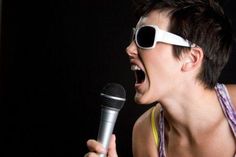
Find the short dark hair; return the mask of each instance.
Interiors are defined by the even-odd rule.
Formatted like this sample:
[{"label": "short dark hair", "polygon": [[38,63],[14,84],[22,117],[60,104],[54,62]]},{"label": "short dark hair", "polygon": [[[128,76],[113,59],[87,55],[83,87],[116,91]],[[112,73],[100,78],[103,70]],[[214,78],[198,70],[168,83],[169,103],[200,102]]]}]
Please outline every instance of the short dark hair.
[{"label": "short dark hair", "polygon": [[[136,15],[141,16],[149,13],[150,11],[155,10],[166,11],[164,10],[170,11],[170,22],[169,31],[178,35],[196,44],[203,49],[204,55],[202,67],[200,72],[197,77],[207,88],[214,88],[214,87],[218,81],[221,72],[228,61],[230,54],[233,40],[231,23],[228,17],[225,15],[223,10],[219,3],[213,0],[148,0],[144,0],[139,3],[137,10]],[[177,58],[178,56],[187,49],[180,46],[173,46],[174,50],[174,54]]]}]

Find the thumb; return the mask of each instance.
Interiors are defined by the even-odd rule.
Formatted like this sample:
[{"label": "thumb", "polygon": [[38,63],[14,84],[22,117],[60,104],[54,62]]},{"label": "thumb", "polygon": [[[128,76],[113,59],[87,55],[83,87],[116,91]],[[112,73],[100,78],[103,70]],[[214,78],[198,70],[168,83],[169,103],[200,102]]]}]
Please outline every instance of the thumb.
[{"label": "thumb", "polygon": [[116,149],[116,138],[115,134],[112,134],[110,142],[108,149],[108,155],[107,153],[108,157],[118,157]]}]

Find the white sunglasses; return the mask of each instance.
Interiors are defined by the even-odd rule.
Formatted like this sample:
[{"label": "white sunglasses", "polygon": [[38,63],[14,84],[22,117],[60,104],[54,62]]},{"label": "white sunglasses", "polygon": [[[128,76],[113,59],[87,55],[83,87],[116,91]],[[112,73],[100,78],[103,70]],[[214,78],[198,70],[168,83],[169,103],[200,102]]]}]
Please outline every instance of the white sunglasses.
[{"label": "white sunglasses", "polygon": [[156,43],[157,42],[161,42],[179,46],[188,47],[192,47],[189,41],[184,39],[181,37],[175,34],[159,29],[158,26],[154,25],[145,25],[136,29],[135,27],[133,30],[134,31],[133,33],[136,45],[140,48],[145,49],[151,49],[155,47]]}]

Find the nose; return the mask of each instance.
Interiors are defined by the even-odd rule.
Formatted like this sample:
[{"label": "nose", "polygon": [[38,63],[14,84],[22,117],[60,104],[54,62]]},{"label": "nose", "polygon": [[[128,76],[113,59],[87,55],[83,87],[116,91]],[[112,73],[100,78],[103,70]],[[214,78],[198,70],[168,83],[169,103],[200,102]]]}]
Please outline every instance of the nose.
[{"label": "nose", "polygon": [[128,47],[127,45],[126,52],[127,53],[129,57],[133,57],[137,56],[138,53],[137,48],[137,47],[134,41],[132,41]]}]

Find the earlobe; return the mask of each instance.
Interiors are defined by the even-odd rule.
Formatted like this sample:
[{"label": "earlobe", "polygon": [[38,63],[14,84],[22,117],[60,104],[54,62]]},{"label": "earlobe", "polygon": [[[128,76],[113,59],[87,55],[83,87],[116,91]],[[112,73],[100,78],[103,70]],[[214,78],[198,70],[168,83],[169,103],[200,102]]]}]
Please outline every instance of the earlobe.
[{"label": "earlobe", "polygon": [[201,66],[202,61],[204,53],[203,55],[203,53],[202,49],[199,47],[194,47],[192,48],[191,49],[191,50],[185,54],[184,55],[183,62],[181,63],[183,63],[182,67],[182,71],[188,71],[196,69]]}]

